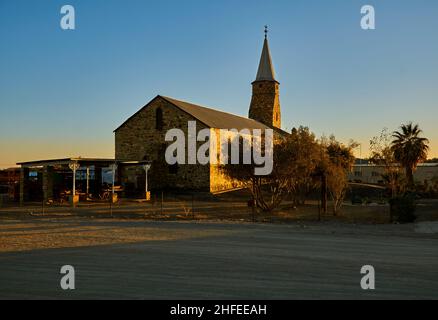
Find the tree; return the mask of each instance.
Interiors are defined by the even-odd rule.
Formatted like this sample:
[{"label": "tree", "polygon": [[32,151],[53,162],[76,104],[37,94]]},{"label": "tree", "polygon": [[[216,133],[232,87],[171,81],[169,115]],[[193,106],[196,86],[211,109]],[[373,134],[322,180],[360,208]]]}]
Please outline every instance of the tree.
[{"label": "tree", "polygon": [[402,190],[404,185],[404,181],[400,171],[400,167],[397,163],[397,160],[395,159],[393,150],[391,145],[392,141],[392,134],[385,127],[381,132],[379,136],[373,137],[370,141],[370,150],[371,154],[369,160],[373,164],[384,168],[384,173],[382,174],[382,178],[385,183],[387,187],[391,192],[391,197],[396,197]]},{"label": "tree", "polygon": [[415,124],[411,123],[401,125],[400,131],[396,131],[392,134],[393,139],[391,148],[394,154],[394,157],[405,170],[408,186],[412,190],[414,187],[414,179],[413,174],[419,164],[427,159],[427,155],[430,147],[428,146],[429,140],[419,136],[423,133],[418,124]]},{"label": "tree", "polygon": [[[288,179],[288,161],[286,152],[287,151],[285,138],[274,142],[273,159],[273,169],[270,175],[262,176],[255,175],[256,164],[253,158],[250,163],[246,164],[241,161],[237,164],[229,164],[221,166],[222,171],[231,178],[239,181],[241,185],[248,189],[251,193],[254,201],[254,206],[265,212],[270,212],[280,205],[286,192],[286,186]],[[239,159],[243,159],[244,145],[244,138],[238,135],[231,140],[239,146]],[[265,150],[263,140],[260,146],[252,144],[252,148],[260,148],[260,150]]]},{"label": "tree", "polygon": [[[326,214],[328,206],[328,190],[327,183],[328,178],[327,178],[330,173],[330,161],[329,157],[327,153],[327,140],[324,136],[318,143],[318,153],[317,164],[315,170],[313,174],[315,177],[319,178],[319,185],[321,192],[321,209],[319,214],[323,213]],[[322,218],[319,216],[319,220]]]},{"label": "tree", "polygon": [[331,198],[333,202],[333,215],[336,216],[341,208],[347,192],[348,186],[348,181],[347,176],[345,170],[340,166],[335,165],[330,167],[330,172],[327,177],[327,188]]},{"label": "tree", "polygon": [[[256,206],[266,212],[270,212],[280,205],[286,194],[292,197],[294,205],[304,204],[309,194],[320,186],[321,190],[323,212],[327,212],[327,195],[330,194],[334,204],[333,210],[334,214],[338,212],[343,202],[348,185],[347,174],[351,169],[354,162],[353,150],[356,146],[355,142],[345,145],[337,141],[334,136],[318,141],[313,133],[306,126],[292,129],[291,134],[276,140],[273,152],[273,169],[270,175],[262,176],[255,176],[254,171],[255,165],[253,160],[251,164],[235,164],[222,166],[222,170],[231,178],[237,180],[251,192]],[[239,141],[239,153],[243,150],[242,141]],[[243,159],[241,154],[238,159]]]},{"label": "tree", "polygon": [[358,145],[355,141],[351,141],[347,146],[337,141],[334,136],[331,136],[326,148],[329,161],[327,167],[327,187],[333,202],[333,214],[337,215],[343,203],[348,187],[348,181],[347,176],[353,166],[355,159],[353,151]]},{"label": "tree", "polygon": [[297,129],[295,128],[291,131],[291,135],[288,136],[283,146],[284,150],[283,151],[287,159],[287,172],[288,178],[287,187],[287,191],[292,200],[295,205],[303,205],[311,192],[317,188],[317,181],[314,176],[318,164],[320,147],[315,136],[308,127],[301,126]]}]

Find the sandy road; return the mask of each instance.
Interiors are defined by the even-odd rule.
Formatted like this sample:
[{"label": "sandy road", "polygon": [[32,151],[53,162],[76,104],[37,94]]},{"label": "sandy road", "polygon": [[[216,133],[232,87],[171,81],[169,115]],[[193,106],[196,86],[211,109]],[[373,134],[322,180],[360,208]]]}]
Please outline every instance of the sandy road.
[{"label": "sandy road", "polygon": [[[79,298],[168,299],[292,299],[319,298],[327,299],[350,298],[406,298],[438,298],[438,235],[431,233],[415,233],[416,226],[379,225],[359,226],[338,224],[284,225],[223,223],[210,223],[154,222],[110,220],[104,221],[73,219],[63,220],[0,221],[0,298],[54,298],[75,299]],[[60,289],[60,267],[67,264],[74,265],[76,272],[76,290],[67,292]],[[361,278],[360,269],[366,263],[376,268],[376,291],[363,291],[359,284]]]}]

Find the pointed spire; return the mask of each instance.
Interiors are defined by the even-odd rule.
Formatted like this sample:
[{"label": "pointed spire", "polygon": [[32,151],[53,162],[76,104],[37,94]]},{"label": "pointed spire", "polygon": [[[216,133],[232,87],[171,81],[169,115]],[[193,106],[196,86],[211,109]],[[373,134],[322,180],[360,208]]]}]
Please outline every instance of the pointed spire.
[{"label": "pointed spire", "polygon": [[272,62],[267,36],[268,32],[268,28],[269,27],[265,26],[265,36],[263,48],[261,57],[257,74],[255,82],[256,81],[273,81],[278,82],[275,78],[275,73],[274,68]]}]

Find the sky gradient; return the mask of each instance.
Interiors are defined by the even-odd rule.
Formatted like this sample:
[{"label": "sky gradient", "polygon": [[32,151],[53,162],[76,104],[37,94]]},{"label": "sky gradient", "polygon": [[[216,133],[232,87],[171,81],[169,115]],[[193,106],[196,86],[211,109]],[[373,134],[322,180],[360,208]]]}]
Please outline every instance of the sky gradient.
[{"label": "sky gradient", "polygon": [[[246,116],[251,98],[251,83],[255,78],[263,42],[263,26],[268,23],[271,52],[280,86],[283,128],[288,130],[299,125],[309,126],[318,136],[333,134],[342,141],[353,139],[362,143],[362,156],[366,155],[370,139],[386,127],[392,130],[409,121],[418,122],[431,142],[431,157],[438,157],[438,2],[434,0],[387,0],[383,1],[355,0],[238,1],[232,0],[186,0],[182,1],[100,0],[42,1],[0,0],[0,168],[13,166],[18,161],[74,156],[93,157],[114,157],[114,139],[113,130],[156,95],[160,94]],[[65,31],[60,28],[60,8],[66,3],[76,8],[76,31]],[[360,28],[361,6],[368,4],[374,5],[376,12],[376,31],[365,31]]]}]

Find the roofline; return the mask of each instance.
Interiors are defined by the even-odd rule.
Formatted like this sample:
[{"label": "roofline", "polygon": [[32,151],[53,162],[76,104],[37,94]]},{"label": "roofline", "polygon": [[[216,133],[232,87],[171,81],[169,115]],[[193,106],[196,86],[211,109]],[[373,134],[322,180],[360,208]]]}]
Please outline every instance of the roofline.
[{"label": "roofline", "polygon": [[145,105],[142,107],[136,112],[126,120],[118,127],[113,131],[114,133],[120,129],[130,120],[147,107],[154,101],[161,96],[159,95],[157,95]]},{"label": "roofline", "polygon": [[[144,106],[131,116],[116,129],[113,131],[114,133],[118,131],[120,129],[128,122],[138,114],[145,109],[157,99],[160,98],[171,104],[173,106],[177,108],[181,111],[194,118],[204,125],[209,128],[211,128],[210,126],[201,121],[200,120],[184,110],[171,101],[166,97],[161,95],[157,95]],[[184,102],[187,103],[189,102]]]},{"label": "roofline", "polygon": [[[209,128],[213,128],[212,126],[208,125],[202,121],[200,119],[189,113],[180,107],[170,100],[168,99],[171,99],[178,100],[176,99],[160,95],[158,95],[155,97],[144,106],[131,116],[116,129],[113,131],[114,133],[118,131],[120,129],[128,122],[139,113],[145,109],[156,100],[156,99],[161,98],[186,114],[190,116]],[[202,108],[209,109],[217,111],[247,120],[251,120],[258,123],[263,125],[267,128],[271,128],[271,127],[256,120],[250,118],[246,118],[242,116],[233,114],[232,113],[216,110],[208,107],[197,105],[194,104],[186,101],[179,100],[179,101],[197,106]],[[279,130],[284,133],[289,133],[279,128],[274,127],[273,129],[278,130]],[[233,128],[229,128],[227,129],[231,129]]]},{"label": "roofline", "polygon": [[[177,100],[177,101],[193,105],[202,108],[211,110],[217,112],[222,113],[233,116],[234,117],[240,118],[243,120],[247,120],[255,122],[264,126],[268,129],[271,128],[271,127],[261,122],[254,119],[235,114],[230,112],[226,112],[221,110],[213,109],[215,108],[199,105],[193,103],[164,96],[159,96],[161,97],[176,107],[199,121],[205,125],[210,128],[219,129],[223,129],[232,130],[237,128],[217,128],[206,124],[200,120],[196,117],[182,109],[179,106],[168,100],[169,99]],[[247,128],[252,130],[254,128]]]},{"label": "roofline", "polygon": [[16,165],[26,165],[42,163],[47,162],[64,162],[73,161],[72,158],[63,158],[59,159],[55,159],[37,160],[33,161],[17,162]]},{"label": "roofline", "polygon": [[[196,117],[184,110],[180,107],[168,99],[172,99],[172,98],[159,95],[159,97],[160,97],[172,105],[185,113],[193,118],[197,120],[204,125],[209,128],[213,128],[202,121],[200,119]],[[182,102],[191,104],[193,104],[185,101],[180,101]],[[197,105],[197,106],[202,107],[202,106]],[[176,98],[175,100],[177,100]]]},{"label": "roofline", "polygon": [[38,160],[34,161],[22,162],[16,164],[24,167],[29,166],[29,167],[34,166],[54,165],[59,164],[67,164],[72,162],[76,162],[81,163],[81,162],[90,163],[116,163],[124,165],[128,165],[145,164],[152,163],[148,160],[136,160],[124,159],[102,158],[76,158],[68,158],[56,159]]},{"label": "roofline", "polygon": [[272,130],[277,131],[282,134],[287,135],[288,135],[292,134],[280,128],[272,126],[271,129],[274,129]]},{"label": "roofline", "polygon": [[24,166],[35,166],[47,164],[65,164],[71,162],[114,162],[117,160],[110,158],[86,158],[76,157],[72,157],[70,158],[50,159],[40,160],[21,162],[16,163],[17,165]]}]

